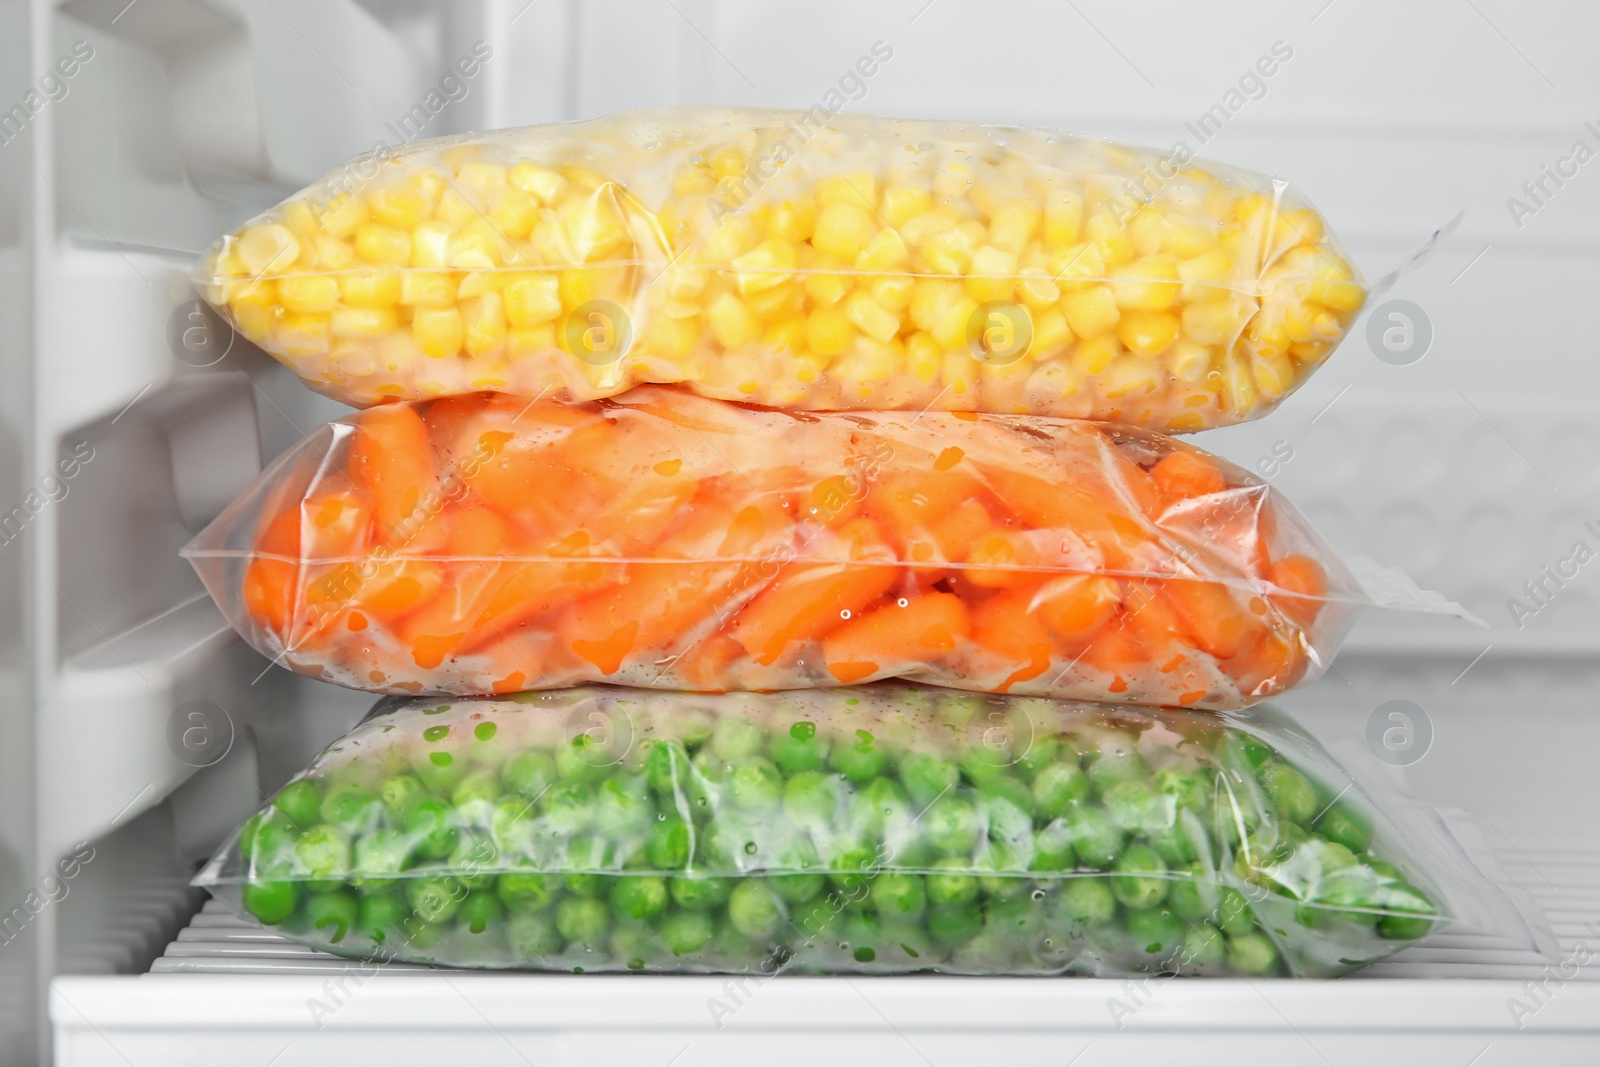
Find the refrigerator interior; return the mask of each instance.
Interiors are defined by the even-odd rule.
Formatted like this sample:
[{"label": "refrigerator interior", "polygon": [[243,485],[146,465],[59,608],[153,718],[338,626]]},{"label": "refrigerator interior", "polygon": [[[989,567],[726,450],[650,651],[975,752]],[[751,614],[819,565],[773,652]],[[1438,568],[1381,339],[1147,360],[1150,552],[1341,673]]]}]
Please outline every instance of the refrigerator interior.
[{"label": "refrigerator interior", "polygon": [[[1600,283],[1600,162],[1576,161],[1576,142],[1600,152],[1600,9],[1575,2],[1386,5],[1379,0],[1241,0],[1225,5],[994,0],[584,0],[5,0],[0,3],[1,107],[0,201],[0,856],[0,988],[0,1062],[76,1064],[417,1062],[446,1055],[477,1061],[798,1062],[821,1054],[934,1065],[998,1051],[1086,1064],[1175,1051],[1197,1062],[1594,1063],[1600,1031],[1600,807],[1589,784],[1600,726],[1591,709],[1600,666],[1600,422],[1600,368],[1590,314]],[[203,905],[187,878],[230,828],[366,710],[372,698],[291,676],[233,639],[177,550],[274,455],[341,410],[198,311],[187,274],[211,239],[375,142],[596,115],[634,106],[719,103],[809,107],[836,90],[856,112],[1048,126],[1196,153],[1287,177],[1310,193],[1370,281],[1400,270],[1321,373],[1265,421],[1203,435],[1200,442],[1273,480],[1344,554],[1367,553],[1464,603],[1489,624],[1370,612],[1328,675],[1281,703],[1355,770],[1473,819],[1509,877],[1542,903],[1562,948],[1554,961],[1446,935],[1360,977],[1334,983],[1021,981],[789,979],[729,989],[723,980],[407,973],[351,978],[347,964],[310,960]],[[1391,701],[1405,701],[1414,737],[1399,755],[1367,739]],[[879,40],[893,53],[869,79],[850,69]],[[493,50],[471,79],[449,70],[480,41]],[[1277,41],[1292,51],[1269,78],[1252,72]],[[1407,322],[1412,333],[1383,351],[1384,328]]]}]

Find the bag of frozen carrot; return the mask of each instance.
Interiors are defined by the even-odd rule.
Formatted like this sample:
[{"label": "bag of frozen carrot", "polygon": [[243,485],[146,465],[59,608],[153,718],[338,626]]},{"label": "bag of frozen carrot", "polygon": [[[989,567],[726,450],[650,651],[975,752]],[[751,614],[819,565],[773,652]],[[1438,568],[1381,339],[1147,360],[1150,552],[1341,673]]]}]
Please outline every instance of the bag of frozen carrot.
[{"label": "bag of frozen carrot", "polygon": [[1310,376],[1349,331],[1366,291],[1318,213],[1289,185],[1257,173],[1050,131],[786,111],[695,109],[628,113],[590,121],[473,134],[361,155],[213,244],[194,273],[198,290],[242,333],[330,397],[357,406],[486,390],[567,400],[610,397],[636,384],[681,382],[705,396],[798,409],[963,410],[1089,418],[1181,433],[1262,416]]}]

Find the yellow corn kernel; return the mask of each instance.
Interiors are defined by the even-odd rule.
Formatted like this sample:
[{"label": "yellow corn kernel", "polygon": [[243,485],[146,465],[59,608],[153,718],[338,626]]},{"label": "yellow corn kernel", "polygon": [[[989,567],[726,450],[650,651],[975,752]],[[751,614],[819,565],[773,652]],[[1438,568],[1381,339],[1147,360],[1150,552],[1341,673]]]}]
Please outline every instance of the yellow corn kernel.
[{"label": "yellow corn kernel", "polygon": [[578,268],[572,268],[559,272],[559,288],[562,304],[571,309],[597,298],[599,287],[599,274],[593,270]]},{"label": "yellow corn kernel", "polygon": [[566,236],[579,262],[593,262],[623,254],[629,244],[629,233],[608,190],[601,189],[580,198],[569,199],[556,208]]},{"label": "yellow corn kernel", "polygon": [[1061,298],[1061,288],[1050,275],[1041,268],[1033,267],[1020,271],[1018,291],[1021,301],[1033,310],[1039,311],[1052,306]]},{"label": "yellow corn kernel", "polygon": [[1103,281],[1106,276],[1105,263],[1099,246],[1085,243],[1064,247],[1051,254],[1046,267],[1063,292],[1074,290],[1088,284]]},{"label": "yellow corn kernel", "polygon": [[255,300],[242,300],[229,303],[228,310],[233,323],[238,332],[253,343],[260,345],[268,338],[277,319],[277,310],[267,303]]},{"label": "yellow corn kernel", "polygon": [[1252,412],[1258,405],[1259,396],[1253,373],[1246,359],[1236,352],[1231,352],[1225,359],[1222,370],[1221,401],[1225,410],[1233,414],[1243,415]]},{"label": "yellow corn kernel", "polygon": [[1324,226],[1320,217],[1312,209],[1299,209],[1285,213],[1284,218],[1302,245],[1315,246],[1320,243],[1324,235]]},{"label": "yellow corn kernel", "polygon": [[1320,280],[1312,283],[1310,291],[1310,297],[1325,306],[1336,311],[1353,312],[1357,310],[1363,305],[1366,295],[1364,289],[1354,282]]},{"label": "yellow corn kernel", "polygon": [[758,228],[749,216],[738,214],[724,215],[705,238],[704,253],[706,262],[713,264],[727,263],[755,247],[759,239]]},{"label": "yellow corn kernel", "polygon": [[707,166],[702,163],[683,168],[674,175],[673,184],[673,191],[675,195],[683,197],[702,195],[712,192],[716,186],[716,179]]},{"label": "yellow corn kernel", "polygon": [[258,301],[265,305],[271,305],[276,301],[277,289],[277,282],[271,279],[259,278],[249,278],[230,282],[221,287],[220,298],[229,303],[240,301]]},{"label": "yellow corn kernel", "polygon": [[549,168],[527,163],[521,163],[512,168],[509,179],[512,185],[536,197],[542,204],[549,205],[560,199],[565,193],[568,187],[568,180],[558,172]]},{"label": "yellow corn kernel", "polygon": [[1097,284],[1069,292],[1062,298],[1061,307],[1074,334],[1080,337],[1094,337],[1109,332],[1119,323],[1121,316],[1111,285]]},{"label": "yellow corn kernel", "polygon": [[478,357],[494,351],[504,343],[506,335],[506,324],[501,293],[489,292],[461,303],[464,332],[463,346],[469,356]]},{"label": "yellow corn kernel", "polygon": [[1178,377],[1186,381],[1194,383],[1203,381],[1211,369],[1212,359],[1212,350],[1205,345],[1186,338],[1179,340],[1165,356],[1164,360],[1169,370]]},{"label": "yellow corn kernel", "polygon": [[1073,365],[1086,375],[1095,376],[1101,374],[1122,352],[1116,338],[1109,334],[1080,341],[1074,350]]},{"label": "yellow corn kernel", "polygon": [[752,293],[746,298],[746,302],[752,311],[764,322],[774,321],[800,312],[805,303],[803,286],[796,282],[791,282],[760,292]]},{"label": "yellow corn kernel", "polygon": [[1017,254],[991,245],[979,247],[971,256],[970,275],[965,282],[966,291],[979,302],[1012,300],[1016,288]]},{"label": "yellow corn kernel", "polygon": [[407,271],[401,277],[401,288],[399,301],[402,305],[426,307],[447,307],[453,305],[458,297],[458,282],[452,275],[442,272]]},{"label": "yellow corn kernel", "polygon": [[811,269],[812,273],[806,275],[804,281],[804,291],[816,306],[830,306],[838,302],[849,290],[851,286],[850,276],[840,272],[840,268],[835,264],[819,260]]},{"label": "yellow corn kernel", "polygon": [[[1167,427],[1167,432],[1172,434],[1197,432],[1206,428],[1205,416],[1198,411],[1184,411],[1168,420]],[[1196,399],[1205,399],[1203,395],[1197,395]]]},{"label": "yellow corn kernel", "polygon": [[558,347],[557,340],[556,323],[547,322],[532,326],[510,327],[507,332],[507,353],[513,357],[524,356],[553,351]]},{"label": "yellow corn kernel", "polygon": [[875,207],[877,203],[877,190],[876,177],[869,171],[863,170],[823,178],[817,182],[815,193],[817,203],[823,207],[825,215],[827,206],[837,204],[849,205],[868,209]]},{"label": "yellow corn kernel", "polygon": [[837,356],[847,348],[853,339],[854,330],[846,313],[839,307],[820,307],[811,311],[806,320],[806,341],[809,348],[816,353],[827,356]]},{"label": "yellow corn kernel", "polygon": [[250,275],[265,276],[283,274],[293,266],[300,253],[299,242],[288,228],[277,224],[254,225],[246,229],[235,244],[234,252]]},{"label": "yellow corn kernel", "polygon": [[913,324],[921,330],[932,331],[948,312],[963,297],[963,285],[957,281],[923,276],[915,280],[908,314]]},{"label": "yellow corn kernel", "polygon": [[1019,254],[1024,250],[1038,228],[1041,220],[1041,212],[1037,205],[1030,200],[1014,199],[1001,203],[991,218],[991,244],[1014,254]]},{"label": "yellow corn kernel", "polygon": [[1331,349],[1331,345],[1324,342],[1315,341],[1291,344],[1289,348],[1289,355],[1301,364],[1313,365],[1321,361]]},{"label": "yellow corn kernel", "polygon": [[1254,302],[1226,293],[1217,298],[1200,300],[1186,304],[1182,312],[1182,332],[1188,337],[1204,345],[1231,345],[1253,310]]},{"label": "yellow corn kernel", "polygon": [[1054,251],[1075,245],[1081,240],[1083,216],[1083,200],[1078,194],[1069,192],[1053,194],[1045,206],[1042,235],[1046,246]]},{"label": "yellow corn kernel", "polygon": [[1133,244],[1123,220],[1102,207],[1091,213],[1086,220],[1084,230],[1086,240],[1099,245],[1108,263],[1118,263],[1130,261],[1134,255]]},{"label": "yellow corn kernel", "polygon": [[335,238],[347,238],[363,224],[367,222],[370,216],[365,197],[347,195],[333,203],[321,214],[320,221],[321,231]]},{"label": "yellow corn kernel", "polygon": [[772,206],[766,225],[766,231],[770,237],[796,244],[809,240],[813,234],[817,219],[817,208],[811,197],[790,198]]},{"label": "yellow corn kernel", "polygon": [[329,328],[332,336],[374,336],[392,331],[397,327],[397,318],[393,308],[340,308],[332,313],[329,320]]},{"label": "yellow corn kernel", "polygon": [[511,272],[496,270],[478,270],[459,275],[458,291],[457,295],[459,300],[465,300],[491,292],[501,292],[512,276]]},{"label": "yellow corn kernel", "polygon": [[1217,226],[1213,220],[1200,220],[1182,216],[1174,216],[1169,219],[1172,227],[1172,237],[1170,251],[1182,261],[1201,255],[1215,247],[1218,236]]},{"label": "yellow corn kernel", "polygon": [[909,259],[910,254],[902,235],[892,228],[885,228],[878,233],[856,258],[855,267],[858,271],[873,272],[889,272],[903,267]]},{"label": "yellow corn kernel", "polygon": [[866,335],[881,343],[887,343],[897,334],[899,326],[899,317],[876,303],[867,292],[856,290],[844,301],[844,310],[847,318]]},{"label": "yellow corn kernel", "polygon": [[319,232],[313,240],[316,251],[316,264],[319,269],[329,271],[340,271],[349,269],[355,265],[355,255],[353,247],[348,243]]},{"label": "yellow corn kernel", "polygon": [[438,201],[447,185],[443,176],[431,170],[418,172],[408,177],[408,186],[415,192],[424,199],[430,210]]},{"label": "yellow corn kernel", "polygon": [[891,379],[894,375],[900,359],[894,346],[867,338],[858,338],[852,350],[836,359],[829,367],[828,374],[857,399],[865,400],[871,396],[871,390],[863,390],[862,386]]},{"label": "yellow corn kernel", "polygon": [[960,396],[968,392],[972,387],[977,370],[980,365],[971,355],[969,350],[964,347],[959,351],[945,351],[941,377],[944,385],[951,395]]},{"label": "yellow corn kernel", "polygon": [[907,242],[914,248],[918,248],[935,234],[955,228],[962,222],[962,217],[948,207],[940,207],[932,208],[913,217],[898,227]]},{"label": "yellow corn kernel", "polygon": [[282,279],[278,284],[279,299],[287,310],[293,312],[332,312],[339,298],[339,283],[333,275],[301,275]]},{"label": "yellow corn kernel", "polygon": [[341,301],[352,308],[373,309],[390,308],[399,302],[401,291],[401,276],[397,271],[364,270],[337,275]]},{"label": "yellow corn kernel", "polygon": [[425,355],[434,358],[454,357],[461,349],[465,333],[461,311],[455,307],[426,307],[415,310],[412,325],[412,335]]},{"label": "yellow corn kernel", "polygon": [[1287,352],[1291,341],[1281,315],[1274,316],[1265,311],[1254,317],[1247,327],[1244,334],[1255,354],[1262,357],[1271,357]]},{"label": "yellow corn kernel", "polygon": [[1049,359],[1071,343],[1073,336],[1063,313],[1058,309],[1052,307],[1033,314],[1033,333],[1029,353],[1035,361]]},{"label": "yellow corn kernel", "polygon": [[918,382],[925,385],[931,383],[938,375],[943,363],[943,349],[928,333],[919,331],[913,334],[907,342],[907,358],[908,368]]},{"label": "yellow corn kernel", "polygon": [[291,358],[302,358],[322,355],[328,351],[330,324],[330,316],[321,314],[291,314],[283,316],[273,337],[276,344]]},{"label": "yellow corn kernel", "polygon": [[449,244],[455,228],[452,224],[435,220],[420,223],[412,232],[410,267],[427,269],[449,266]]},{"label": "yellow corn kernel", "polygon": [[968,351],[968,331],[971,318],[979,305],[963,292],[933,327],[929,331],[937,342],[945,349]]},{"label": "yellow corn kernel", "polygon": [[418,192],[407,189],[378,189],[368,195],[368,209],[374,221],[385,226],[402,230],[410,230],[424,218],[430,206]]},{"label": "yellow corn kernel", "polygon": [[856,257],[873,239],[875,226],[869,212],[857,203],[832,202],[826,204],[819,215],[811,244],[820,252],[844,262],[853,263]]},{"label": "yellow corn kernel", "polygon": [[690,352],[699,341],[703,329],[698,316],[675,318],[663,316],[652,321],[648,327],[646,339],[647,351],[671,358],[680,357]]},{"label": "yellow corn kernel", "polygon": [[896,274],[879,277],[872,280],[868,288],[874,301],[891,311],[899,312],[906,309],[912,297],[916,280],[913,276],[905,274]]},{"label": "yellow corn kernel", "polygon": [[1112,285],[1118,307],[1128,310],[1159,311],[1171,307],[1180,296],[1180,279],[1175,259],[1169,255],[1157,253],[1111,269]]},{"label": "yellow corn kernel", "polygon": [[923,243],[921,250],[929,265],[936,272],[951,275],[965,274],[971,262],[973,243],[970,233],[958,227],[934,234]]},{"label": "yellow corn kernel", "polygon": [[892,226],[899,227],[912,218],[929,210],[932,206],[932,197],[930,191],[919,187],[903,185],[891,185],[885,190],[883,208],[884,214]]},{"label": "yellow corn kernel", "polygon": [[1132,352],[1141,356],[1156,356],[1170,348],[1178,339],[1180,332],[1180,323],[1177,315],[1164,311],[1135,311],[1123,316],[1118,328],[1119,339]]},{"label": "yellow corn kernel", "polygon": [[1102,378],[1102,391],[1107,400],[1115,400],[1132,394],[1153,392],[1159,385],[1161,371],[1157,361],[1148,357],[1125,355],[1112,363],[1104,372]]},{"label": "yellow corn kernel", "polygon": [[489,214],[489,219],[503,236],[510,239],[523,239],[529,235],[538,217],[539,208],[536,198],[522,190],[514,187],[507,190]]},{"label": "yellow corn kernel", "polygon": [[723,348],[732,351],[740,350],[753,343],[759,338],[761,331],[761,321],[732,293],[724,293],[708,306],[706,313],[712,335]]},{"label": "yellow corn kernel", "polygon": [[530,326],[554,320],[560,313],[562,308],[558,276],[550,273],[519,274],[505,284],[502,295],[504,315],[513,326]]},{"label": "yellow corn kernel", "polygon": [[[793,353],[798,355],[807,342],[807,319],[800,316],[794,316],[769,325],[762,332],[760,343],[761,348],[775,352]],[[818,356],[813,359],[819,370],[825,357]]]},{"label": "yellow corn kernel", "polygon": [[456,185],[479,208],[486,211],[496,204],[506,190],[509,179],[509,172],[505,166],[497,163],[477,161],[462,165],[457,173]]},{"label": "yellow corn kernel", "polygon": [[1284,307],[1283,312],[1284,327],[1292,343],[1310,341],[1314,337],[1315,319],[1319,311],[1304,303],[1294,302]]},{"label": "yellow corn kernel", "polygon": [[1128,224],[1129,236],[1138,255],[1147,256],[1170,250],[1175,240],[1175,228],[1169,219],[1156,208],[1146,205],[1137,211]]},{"label": "yellow corn kernel", "polygon": [[373,223],[367,223],[357,229],[355,237],[355,250],[358,257],[365,262],[378,265],[401,267],[409,265],[411,254],[411,238],[408,232]]},{"label": "yellow corn kernel", "polygon": [[734,259],[732,265],[738,273],[737,280],[741,292],[748,296],[776,287],[791,279],[797,260],[796,247],[788,242],[774,238],[763,242],[750,251]]},{"label": "yellow corn kernel", "polygon": [[1280,399],[1293,386],[1295,379],[1293,364],[1287,352],[1268,358],[1256,358],[1253,368],[1255,383],[1263,398],[1269,401]]}]

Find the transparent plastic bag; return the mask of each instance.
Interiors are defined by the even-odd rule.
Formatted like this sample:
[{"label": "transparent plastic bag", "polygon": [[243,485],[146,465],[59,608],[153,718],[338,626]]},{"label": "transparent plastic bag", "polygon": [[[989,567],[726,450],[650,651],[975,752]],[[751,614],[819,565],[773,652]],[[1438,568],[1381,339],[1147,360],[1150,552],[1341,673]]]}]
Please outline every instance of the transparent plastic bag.
[{"label": "transparent plastic bag", "polygon": [[326,395],[355,406],[483,391],[581,401],[615,395],[635,384],[682,382],[706,396],[796,409],[963,410],[1090,418],[1179,433],[1239,422],[1268,412],[1317,368],[1353,324],[1366,292],[1317,212],[1285,183],[1255,173],[1049,131],[784,111],[694,109],[627,113],[590,121],[472,134],[359,156],[215,244],[196,267],[196,288],[241,331]]},{"label": "transparent plastic bag", "polygon": [[1351,624],[1363,592],[1309,525],[1264,482],[1214,456],[1156,434],[1103,424],[956,413],[782,413],[647,386],[617,399],[570,406],[486,394],[372,408],[330,424],[284,455],[184,550],[230,621],[263,654],[309,676],[374,692],[481,695],[596,681],[701,691],[792,689],[901,677],[975,690],[1219,709],[1245,706],[1321,673]]},{"label": "transparent plastic bag", "polygon": [[1531,937],[1532,922],[1443,836],[1408,837],[1309,737],[1266,708],[1239,715],[1105,706],[895,685],[773,694],[701,695],[591,687],[440,704],[415,698],[386,700],[232,836],[194,882],[295,940],[344,955],[477,967],[678,972],[791,970],[830,973],[1337,975],[1391,955],[1454,920]]}]

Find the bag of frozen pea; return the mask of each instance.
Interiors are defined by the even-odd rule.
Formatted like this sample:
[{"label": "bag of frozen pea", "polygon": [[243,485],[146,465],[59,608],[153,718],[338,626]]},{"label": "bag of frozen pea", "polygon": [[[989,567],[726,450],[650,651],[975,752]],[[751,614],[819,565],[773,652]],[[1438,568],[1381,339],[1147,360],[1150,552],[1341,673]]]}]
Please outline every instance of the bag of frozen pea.
[{"label": "bag of frozen pea", "polygon": [[697,691],[794,689],[904,678],[983,691],[1215,709],[1246,707],[1324,671],[1367,594],[1310,526],[1270,485],[1228,462],[1156,433],[1081,421],[939,412],[792,413],[735,405],[655,386],[609,400],[570,405],[484,394],[371,408],[330,424],[284,455],[184,550],[230,621],[263,654],[311,677],[379,693],[480,695],[597,681]]},{"label": "bag of frozen pea", "polygon": [[566,400],[606,398],[637,384],[682,382],[702,395],[784,408],[984,411],[1098,419],[1178,433],[1258,418],[1306,380],[1349,331],[1366,291],[1318,213],[1287,183],[1244,170],[1043,130],[741,108],[632,112],[581,122],[469,134],[361,155],[215,243],[195,270],[196,287],[235,327],[326,395],[356,406],[487,390]]},{"label": "bag of frozen pea", "polygon": [[194,882],[292,939],[342,955],[470,967],[584,971],[1043,974],[1336,975],[1389,956],[1455,921],[1507,930],[1537,943],[1536,924],[1436,827],[1407,826],[1402,804],[1383,811],[1305,734],[1270,711],[1241,716],[1091,705],[896,685],[787,693],[700,695],[595,686],[452,703],[391,698],[287,785],[218,852]]}]

